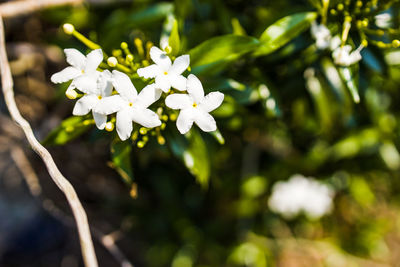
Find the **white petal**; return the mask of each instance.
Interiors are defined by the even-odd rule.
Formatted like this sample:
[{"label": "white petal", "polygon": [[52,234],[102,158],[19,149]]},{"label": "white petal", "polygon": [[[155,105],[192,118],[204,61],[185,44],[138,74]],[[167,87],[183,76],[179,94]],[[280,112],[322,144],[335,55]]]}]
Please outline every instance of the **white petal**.
[{"label": "white petal", "polygon": [[70,48],[68,49],[64,49],[64,54],[65,52],[67,62],[71,65],[79,69],[79,70],[83,70],[86,62],[86,57],[79,51],[76,49]]},{"label": "white petal", "polygon": [[190,58],[189,55],[182,55],[182,56],[177,57],[169,71],[172,74],[179,75],[183,73],[189,66],[190,62]]},{"label": "white petal", "polygon": [[87,55],[86,59],[85,72],[94,72],[103,60],[103,54],[101,49],[97,49],[92,51]]},{"label": "white petal", "polygon": [[155,83],[156,87],[160,89],[165,92],[168,92],[170,90],[171,86],[170,82],[167,76],[162,74],[157,76],[156,75]]},{"label": "white petal", "polygon": [[121,96],[123,98],[130,102],[134,101],[137,95],[137,93],[136,89],[132,83],[130,79],[126,74],[116,70],[112,71],[113,77],[113,84],[116,90]]},{"label": "white petal", "polygon": [[73,110],[73,115],[78,116],[86,115],[92,108],[96,106],[96,105],[99,100],[97,96],[92,94],[88,95],[86,95],[79,99],[76,103]]},{"label": "white petal", "polygon": [[109,96],[111,95],[113,87],[111,79],[112,77],[111,73],[109,70],[105,70],[100,74],[100,78],[98,81],[98,87],[102,96],[104,97]]},{"label": "white petal", "polygon": [[153,61],[160,67],[162,71],[167,71],[170,69],[171,65],[171,61],[169,57],[167,56],[165,52],[161,50],[157,47],[153,46],[150,50],[150,56]]},{"label": "white petal", "polygon": [[181,110],[177,119],[176,125],[180,133],[183,134],[187,133],[191,128],[193,124],[194,120],[194,110],[193,108],[189,108],[187,109]]},{"label": "white petal", "polygon": [[150,84],[152,85],[148,85],[144,88],[142,90],[139,94],[137,99],[136,99],[135,103],[137,103],[144,108],[146,108],[155,102],[160,98],[162,93],[161,89],[157,88],[156,88],[155,84]]},{"label": "white petal", "polygon": [[127,139],[131,136],[132,128],[133,130],[132,121],[132,109],[128,107],[127,108],[120,110],[116,115],[116,129],[119,136],[122,141],[126,140]]},{"label": "white petal", "polygon": [[74,67],[67,67],[61,71],[56,73],[51,76],[51,81],[54,83],[61,83],[66,82],[79,76],[82,74],[81,71]]},{"label": "white petal", "polygon": [[192,107],[193,103],[193,101],[191,97],[189,95],[185,94],[170,94],[165,100],[165,102],[166,106],[172,109],[184,109]]},{"label": "white petal", "polygon": [[97,94],[98,92],[97,84],[98,74],[96,71],[95,73],[85,74],[82,75],[74,79],[73,82],[74,86],[81,91],[85,93],[93,94]]},{"label": "white petal", "polygon": [[196,112],[194,121],[200,128],[202,130],[205,132],[209,132],[217,130],[216,123],[213,117],[209,114],[200,110],[197,111],[199,112]]},{"label": "white petal", "polygon": [[107,115],[117,112],[124,108],[128,106],[128,102],[122,99],[120,95],[112,95],[114,96],[105,97],[100,100],[94,108],[94,112],[102,114]]},{"label": "white petal", "polygon": [[187,79],[187,90],[190,96],[192,96],[196,103],[201,103],[204,97],[204,91],[202,85],[200,81],[195,75],[191,74],[190,74]]},{"label": "white petal", "polygon": [[168,75],[168,78],[172,87],[178,89],[180,91],[185,91],[186,89],[187,83],[187,79],[181,75]]},{"label": "white petal", "polygon": [[200,102],[199,108],[208,113],[214,110],[219,107],[222,103],[224,98],[224,94],[220,92],[212,92],[205,96],[205,97],[201,103]]},{"label": "white petal", "polygon": [[97,127],[98,129],[103,130],[105,127],[107,120],[107,116],[99,113],[97,113],[93,111],[92,113]]},{"label": "white petal", "polygon": [[132,120],[137,123],[145,127],[150,128],[156,127],[161,125],[161,122],[157,114],[149,109],[133,108],[132,116]]},{"label": "white petal", "polygon": [[148,78],[152,78],[156,77],[156,76],[161,74],[161,70],[159,66],[155,64],[149,66],[144,68],[140,68],[137,70],[137,74],[141,77]]}]

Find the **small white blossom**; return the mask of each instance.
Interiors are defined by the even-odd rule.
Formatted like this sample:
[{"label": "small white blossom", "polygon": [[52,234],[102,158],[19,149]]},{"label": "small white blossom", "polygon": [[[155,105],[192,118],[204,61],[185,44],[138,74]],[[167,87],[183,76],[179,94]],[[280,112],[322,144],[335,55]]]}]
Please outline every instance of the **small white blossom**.
[{"label": "small white blossom", "polygon": [[215,131],[217,128],[215,120],[209,113],[221,105],[225,96],[220,92],[212,92],[205,96],[204,95],[204,91],[201,83],[195,75],[190,74],[187,79],[187,90],[188,94],[173,94],[168,96],[165,102],[167,106],[173,109],[179,109],[181,110],[177,119],[177,127],[181,134],[184,134],[188,132],[192,126],[194,121],[200,128],[200,129],[206,132]]},{"label": "small white blossom", "polygon": [[100,73],[96,70],[99,65],[103,59],[103,54],[101,49],[97,49],[92,51],[85,57],[82,53],[75,49],[64,49],[66,56],[66,60],[71,66],[67,67],[63,70],[59,72],[52,75],[50,80],[54,83],[62,83],[67,81],[72,80],[69,90],[76,88],[85,93],[92,93],[96,92],[97,88],[97,81],[99,77]]},{"label": "small white blossom", "polygon": [[106,126],[107,117],[106,115],[95,112],[94,109],[104,98],[110,96],[112,91],[111,74],[107,69],[100,74],[97,85],[97,90],[94,92],[90,92],[86,94],[76,102],[72,113],[76,116],[80,116],[88,114],[92,110],[93,117],[95,121],[97,127],[102,130]]},{"label": "small white blossom", "polygon": [[375,16],[375,24],[380,28],[388,28],[392,27],[392,16],[390,13],[386,12],[382,13],[381,13]]},{"label": "small white blossom", "polygon": [[292,218],[296,216],[301,212],[303,212],[311,219],[317,219],[330,212],[333,206],[332,201],[334,194],[334,192],[331,187],[323,184],[312,178],[306,178],[302,175],[296,174],[291,177],[288,181],[282,181],[275,184],[272,189],[272,194],[269,200],[269,206],[272,211],[279,213],[286,218]]},{"label": "small white blossom", "polygon": [[361,60],[362,58],[360,52],[364,46],[360,45],[356,50],[352,51],[351,52],[352,48],[351,45],[343,45],[345,46],[340,46],[334,49],[332,53],[332,56],[336,65],[345,66],[349,66]]},{"label": "small white blossom", "polygon": [[186,88],[186,78],[181,75],[189,66],[190,60],[189,55],[180,56],[176,58],[173,64],[172,64],[171,60],[165,52],[154,46],[150,50],[150,56],[155,64],[137,70],[138,75],[145,78],[155,78],[155,83],[156,87],[161,89],[162,91],[167,92],[169,91],[171,87],[175,88],[183,92]]},{"label": "small white blossom", "polygon": [[96,105],[94,111],[104,115],[108,115],[117,112],[116,117],[116,129],[121,141],[130,138],[133,127],[132,122],[135,122],[145,127],[150,128],[156,127],[161,125],[161,122],[157,114],[148,108],[153,103],[159,99],[161,95],[161,90],[157,89],[154,84],[149,85],[142,89],[142,91],[138,94],[129,77],[124,73],[114,70],[113,73],[113,83],[114,87],[119,94],[103,98],[103,101]]},{"label": "small white blossom", "polygon": [[316,41],[316,45],[318,49],[322,50],[328,48],[330,44],[331,36],[331,34],[329,30],[325,25],[321,24],[319,25],[315,23],[317,22],[313,22],[311,26],[311,34]]}]

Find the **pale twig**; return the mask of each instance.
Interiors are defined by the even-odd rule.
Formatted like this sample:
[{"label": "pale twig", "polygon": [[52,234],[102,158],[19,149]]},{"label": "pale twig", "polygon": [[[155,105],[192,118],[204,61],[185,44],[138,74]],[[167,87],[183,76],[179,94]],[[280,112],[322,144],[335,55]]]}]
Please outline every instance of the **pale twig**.
[{"label": "pale twig", "polygon": [[[80,4],[86,1],[83,0],[19,0],[17,1],[12,1],[0,4],[0,14],[3,18],[7,18],[24,15],[38,11],[43,9],[61,6]],[[114,4],[122,2],[128,3],[133,1],[131,0],[85,0],[92,4],[103,5],[110,4]]]},{"label": "pale twig", "polygon": [[12,119],[21,127],[25,134],[29,143],[33,149],[43,160],[51,177],[56,184],[65,195],[71,208],[76,221],[78,231],[80,240],[82,255],[86,266],[91,267],[97,267],[98,265],[92,241],[88,223],[87,216],[77,195],[73,187],[70,183],[61,173],[57,167],[51,155],[39,142],[34,135],[30,125],[21,115],[15,102],[13,88],[13,82],[5,45],[5,41],[3,21],[2,17],[0,15],[0,66],[2,89],[6,104]]}]

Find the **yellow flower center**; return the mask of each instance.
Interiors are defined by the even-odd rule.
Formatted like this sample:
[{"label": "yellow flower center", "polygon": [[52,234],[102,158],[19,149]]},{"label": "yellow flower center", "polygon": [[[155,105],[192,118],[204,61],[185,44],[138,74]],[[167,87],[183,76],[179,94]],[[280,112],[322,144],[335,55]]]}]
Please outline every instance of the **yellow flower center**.
[{"label": "yellow flower center", "polygon": [[195,109],[197,107],[197,103],[193,103],[194,104],[192,105]]},{"label": "yellow flower center", "polygon": [[166,71],[165,70],[164,75],[168,75],[168,72]]},{"label": "yellow flower center", "polygon": [[129,103],[129,106],[132,107],[133,105],[133,103]]},{"label": "yellow flower center", "polygon": [[101,94],[100,96],[99,94],[98,99],[101,100],[102,98]]},{"label": "yellow flower center", "polygon": [[84,74],[86,72],[83,70],[81,70],[81,73]]}]

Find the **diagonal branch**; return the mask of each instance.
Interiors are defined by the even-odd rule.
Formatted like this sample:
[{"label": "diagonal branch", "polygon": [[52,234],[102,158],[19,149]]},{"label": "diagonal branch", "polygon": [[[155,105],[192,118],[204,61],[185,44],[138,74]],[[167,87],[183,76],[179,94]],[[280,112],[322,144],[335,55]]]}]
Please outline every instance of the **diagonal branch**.
[{"label": "diagonal branch", "polygon": [[23,130],[29,143],[34,151],[41,157],[44,162],[51,177],[66,197],[72,210],[77,226],[79,235],[83,259],[87,267],[97,267],[98,265],[93,245],[88,223],[87,216],[77,195],[73,187],[70,183],[61,173],[57,167],[51,155],[39,142],[34,135],[30,125],[21,115],[15,102],[13,88],[13,82],[5,45],[4,27],[2,18],[0,15],[0,68],[2,89],[7,107],[12,118]]}]

